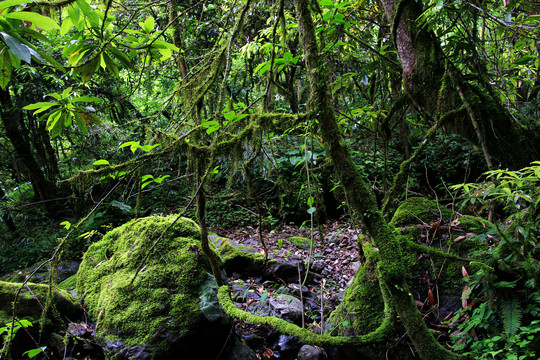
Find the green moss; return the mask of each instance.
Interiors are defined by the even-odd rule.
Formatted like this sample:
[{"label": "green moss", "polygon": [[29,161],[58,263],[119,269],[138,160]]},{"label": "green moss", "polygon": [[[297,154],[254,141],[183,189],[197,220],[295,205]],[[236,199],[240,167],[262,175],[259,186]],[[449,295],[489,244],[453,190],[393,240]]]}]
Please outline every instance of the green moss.
[{"label": "green moss", "polygon": [[352,283],[346,292],[342,303],[330,315],[328,323],[331,328],[331,334],[336,335],[345,335],[349,336],[369,333],[374,330],[380,325],[384,318],[384,311],[383,302],[375,267],[371,265],[364,264],[357,272]]},{"label": "green moss", "polygon": [[[5,325],[5,320],[11,321],[13,314],[13,303],[16,297],[17,292],[20,290],[16,305],[16,316],[19,318],[27,318],[36,323],[42,318],[42,306],[46,303],[49,290],[49,285],[41,284],[28,283],[23,286],[19,283],[13,283],[0,281],[0,325]],[[58,289],[53,292],[51,304],[52,304],[52,311],[47,312],[44,325],[52,324],[61,325],[66,317],[76,321],[82,310],[76,299],[67,292],[63,290]]]},{"label": "green moss", "polygon": [[239,309],[235,305],[232,301],[229,294],[229,290],[227,286],[220,286],[218,294],[219,302],[227,313],[231,316],[241,320],[257,324],[269,325],[278,330],[282,333],[294,336],[300,339],[304,343],[321,346],[341,346],[352,345],[356,346],[370,344],[382,341],[387,335],[392,323],[388,318],[376,330],[367,334],[349,337],[347,336],[338,336],[320,335],[276,317],[270,316],[261,317]]},{"label": "green moss", "polygon": [[312,240],[305,237],[297,236],[292,236],[294,237],[289,237],[288,240],[289,241],[294,244],[301,248],[306,250],[310,248],[312,245]]},{"label": "green moss", "polygon": [[[102,240],[92,245],[85,254],[77,276],[77,293],[87,303],[89,316],[99,324],[96,330],[97,337],[104,337],[108,341],[114,341],[118,336],[125,345],[146,345],[163,349],[167,346],[166,333],[178,339],[188,335],[190,328],[202,320],[204,316],[199,307],[199,298],[200,290],[211,271],[208,260],[201,250],[200,231],[196,223],[183,217],[174,223],[176,215],[166,217],[154,216],[134,220],[107,233]],[[131,285],[133,278],[143,259],[146,262]],[[156,241],[167,228],[166,233],[156,246]],[[147,254],[154,245],[153,254],[147,258]]]},{"label": "green moss", "polygon": [[398,227],[422,223],[428,223],[442,219],[447,220],[451,219],[453,215],[452,211],[438,204],[434,201],[421,197],[413,197],[407,199],[398,207],[391,221],[394,226]]},{"label": "green moss", "polygon": [[220,256],[225,265],[231,262],[246,261],[253,265],[258,264],[262,264],[264,261],[264,255],[259,253],[255,252],[253,248],[246,246],[234,246],[229,239],[223,238],[219,238],[220,243],[217,247]]}]

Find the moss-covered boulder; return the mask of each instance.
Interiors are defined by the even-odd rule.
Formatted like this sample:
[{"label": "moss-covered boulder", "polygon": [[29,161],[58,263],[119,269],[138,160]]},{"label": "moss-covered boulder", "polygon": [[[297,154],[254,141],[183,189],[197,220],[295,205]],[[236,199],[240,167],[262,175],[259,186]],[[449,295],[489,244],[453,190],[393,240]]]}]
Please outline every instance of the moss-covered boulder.
[{"label": "moss-covered boulder", "polygon": [[309,250],[311,248],[312,244],[312,240],[308,238],[300,236],[292,236],[294,237],[289,237],[287,240],[300,248],[305,250]]},{"label": "moss-covered boulder", "polygon": [[[95,336],[103,346],[108,358],[124,359],[171,358],[181,356],[186,358],[215,359],[225,343],[230,330],[230,319],[226,316],[217,302],[217,290],[208,259],[201,250],[200,231],[196,223],[188,219],[182,218],[175,222],[176,216],[152,216],[131,221],[107,233],[102,240],[91,245],[85,254],[77,276],[77,294],[86,303],[90,318],[97,323]],[[133,281],[139,266],[140,271]],[[151,257],[145,257],[152,250]],[[164,237],[157,241],[165,231]]]},{"label": "moss-covered boulder", "polygon": [[[64,330],[67,325],[67,319],[74,321],[82,318],[83,310],[79,303],[68,293],[59,289],[53,291],[49,300],[49,289],[48,285],[29,283],[25,284],[0,281],[0,328],[7,326],[9,329],[13,322],[13,304],[17,296],[15,310],[16,320],[28,320],[32,325],[24,330],[18,331],[10,348],[12,358],[21,359],[24,351],[36,348],[35,341],[39,341],[40,337],[44,342],[55,331]],[[49,302],[48,311],[44,313],[44,307]],[[15,329],[22,323],[16,322]],[[0,337],[0,345],[4,339]],[[0,350],[0,359],[2,354]]]},{"label": "moss-covered boulder", "polygon": [[436,220],[450,221],[454,215],[452,211],[432,200],[422,197],[411,197],[402,203],[395,212],[391,222],[394,226],[399,227],[413,224],[426,223]]},{"label": "moss-covered boulder", "polygon": [[264,255],[259,253],[253,247],[242,245],[231,239],[214,235],[210,235],[209,238],[217,249],[223,264],[223,268],[229,276],[230,275],[236,274],[241,277],[246,275],[250,276],[255,273],[260,273],[264,267]]}]

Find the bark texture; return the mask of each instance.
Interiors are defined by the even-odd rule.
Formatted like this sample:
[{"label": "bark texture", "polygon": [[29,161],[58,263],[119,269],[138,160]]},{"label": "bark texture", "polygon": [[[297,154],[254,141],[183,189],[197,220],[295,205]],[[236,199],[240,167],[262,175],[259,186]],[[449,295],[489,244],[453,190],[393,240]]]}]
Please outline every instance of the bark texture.
[{"label": "bark texture", "polygon": [[[446,130],[459,134],[484,150],[488,157],[492,157],[506,167],[517,168],[528,166],[531,161],[540,159],[540,128],[537,123],[525,124],[518,123],[505,108],[493,97],[484,83],[478,84],[463,79],[459,71],[447,61],[434,34],[418,24],[418,19],[422,12],[422,2],[411,0],[382,0],[387,16],[392,24],[393,35],[403,70],[402,76],[404,89],[415,103],[433,118],[438,118],[451,111],[455,112],[445,126]],[[465,106],[462,111],[454,111]]]}]

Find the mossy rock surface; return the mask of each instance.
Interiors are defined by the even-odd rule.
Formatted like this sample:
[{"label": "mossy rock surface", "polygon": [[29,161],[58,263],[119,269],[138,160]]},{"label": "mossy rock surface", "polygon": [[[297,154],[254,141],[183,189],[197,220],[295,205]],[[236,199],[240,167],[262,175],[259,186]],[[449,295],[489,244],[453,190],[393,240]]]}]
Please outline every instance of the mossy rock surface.
[{"label": "mossy rock surface", "polygon": [[450,210],[441,205],[438,205],[437,202],[421,197],[411,197],[404,201],[397,209],[391,221],[394,226],[399,227],[405,226],[413,224],[426,223],[440,219],[448,221],[453,217],[454,213]]},{"label": "mossy rock surface", "polygon": [[215,235],[210,235],[209,237],[216,248],[223,263],[223,267],[229,276],[236,272],[240,275],[252,276],[252,274],[261,272],[264,267],[264,255],[257,252],[257,250],[249,246],[241,245],[233,240]]},{"label": "mossy rock surface", "polygon": [[[28,283],[23,286],[19,283],[0,281],[0,326],[3,326],[12,320],[13,310],[12,305],[18,291],[20,290],[16,307],[16,316],[20,319],[27,319],[33,322],[39,321],[42,315],[43,307],[47,302],[47,295],[49,291],[49,285]],[[60,326],[66,317],[76,321],[82,314],[82,308],[76,299],[67,292],[59,289],[53,291],[51,311],[47,314],[46,325],[56,324]]]},{"label": "mossy rock surface", "polygon": [[[16,304],[16,320],[29,320],[33,325],[18,331],[10,347],[11,358],[16,359],[29,358],[22,354],[28,350],[36,348],[34,340],[41,339],[44,343],[54,332],[66,330],[67,318],[71,321],[82,321],[83,313],[82,306],[68,293],[59,289],[53,291],[48,311],[43,315],[43,308],[48,302],[49,285],[29,283],[25,284],[0,281],[0,327],[11,326],[13,319],[13,304],[16,294],[20,291]],[[0,347],[4,339],[0,337]]]},{"label": "mossy rock surface", "polygon": [[[89,317],[97,323],[96,338],[100,339],[109,358],[156,358],[168,358],[182,353],[187,358],[214,358],[221,349],[230,329],[229,320],[217,304],[215,281],[207,258],[201,250],[200,231],[196,223],[186,218],[181,218],[173,224],[176,216],[172,215],[167,217],[154,216],[133,220],[107,233],[103,239],[91,245],[85,254],[77,276],[77,295],[87,303]],[[132,284],[130,284],[141,262],[165,230],[168,230],[157,245]]]},{"label": "mossy rock surface", "polygon": [[298,236],[288,237],[288,241],[294,244],[300,248],[305,250],[309,250],[312,244],[312,240],[305,237]]}]

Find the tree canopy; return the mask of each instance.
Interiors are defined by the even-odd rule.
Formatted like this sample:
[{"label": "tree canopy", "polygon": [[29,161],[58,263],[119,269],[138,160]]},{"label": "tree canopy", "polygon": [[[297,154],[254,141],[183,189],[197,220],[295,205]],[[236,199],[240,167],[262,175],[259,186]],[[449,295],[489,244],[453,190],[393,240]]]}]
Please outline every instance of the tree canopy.
[{"label": "tree canopy", "polygon": [[[280,330],[318,344],[362,346],[384,338],[395,320],[395,311],[421,359],[454,359],[482,349],[439,343],[425,323],[411,293],[403,258],[419,253],[474,267],[477,282],[522,281],[527,293],[512,294],[511,300],[525,305],[538,289],[538,201],[540,134],[540,6],[533,2],[515,0],[501,1],[320,0],[120,1],[67,0],[51,1],[4,0],[0,5],[0,198],[1,225],[7,229],[0,242],[7,259],[24,239],[32,239],[22,262],[0,265],[3,273],[41,258],[80,257],[85,248],[104,230],[99,220],[112,215],[117,223],[156,212],[178,213],[196,218],[201,228],[202,247],[221,286],[219,259],[214,258],[207,230],[222,223],[255,224],[263,247],[262,229],[284,222],[304,223],[313,228],[330,218],[343,218],[359,226],[365,235],[359,243],[362,262],[373,263],[387,314],[379,328],[365,335],[350,337],[308,334],[307,330],[269,321]],[[482,263],[481,259],[414,243],[391,221],[399,205],[412,195],[424,195],[495,222],[490,231],[500,240],[487,251],[494,261]],[[232,306],[225,287],[220,288],[220,302],[232,316],[254,322],[260,321]],[[242,196],[241,206],[253,214],[250,220],[229,217],[231,197]],[[40,241],[24,229],[32,218],[44,229]],[[521,310],[533,328],[537,317],[532,310]],[[66,228],[60,236],[50,219]],[[507,335],[506,350],[514,344]],[[507,333],[517,337],[517,328]]]}]

